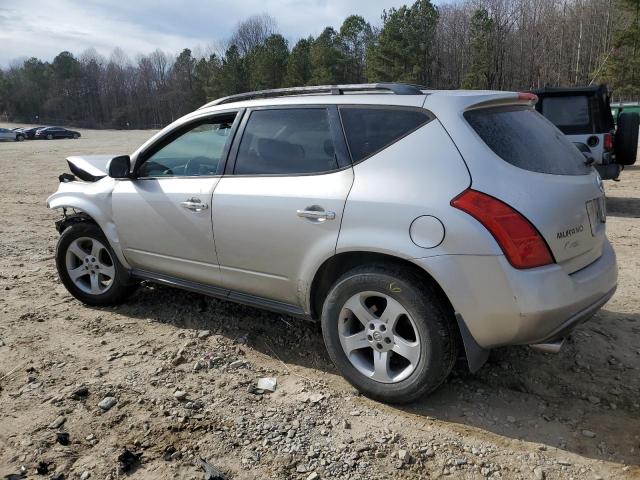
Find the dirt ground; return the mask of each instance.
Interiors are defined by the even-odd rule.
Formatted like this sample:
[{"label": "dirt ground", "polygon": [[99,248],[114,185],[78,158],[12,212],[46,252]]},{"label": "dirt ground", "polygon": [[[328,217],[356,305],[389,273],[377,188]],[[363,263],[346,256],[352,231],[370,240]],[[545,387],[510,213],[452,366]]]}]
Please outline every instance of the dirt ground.
[{"label": "dirt ground", "polygon": [[[619,287],[615,297],[589,322],[578,328],[559,355],[537,353],[524,346],[494,350],[488,364],[474,376],[460,366],[434,395],[401,409],[361,398],[337,373],[326,355],[317,325],[165,287],[143,285],[126,305],[115,308],[88,308],[72,298],[58,280],[54,263],[57,212],[47,210],[45,200],[57,187],[57,175],[68,170],[64,158],[73,154],[130,153],[153,133],[148,131],[84,131],[80,140],[36,141],[0,144],[0,417],[0,477],[5,478],[206,478],[196,462],[201,457],[233,479],[395,478],[640,479],[640,166],[626,169],[619,182],[606,182],[608,201],[608,233],[619,258]],[[260,396],[251,390],[255,380],[263,376],[277,377],[277,391]],[[97,405],[108,396],[117,402],[107,411]]]}]

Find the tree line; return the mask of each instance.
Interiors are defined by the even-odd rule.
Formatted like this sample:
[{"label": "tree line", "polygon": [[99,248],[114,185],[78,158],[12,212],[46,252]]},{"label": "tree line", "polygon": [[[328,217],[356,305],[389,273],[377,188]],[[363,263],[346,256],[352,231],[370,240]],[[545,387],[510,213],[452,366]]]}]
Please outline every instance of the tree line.
[{"label": "tree line", "polygon": [[316,37],[301,38],[292,46],[278,30],[276,20],[265,14],[253,16],[238,24],[230,38],[217,48],[199,56],[186,48],[175,57],[160,50],[131,59],[119,48],[107,59],[91,48],[77,56],[64,50],[50,62],[31,58],[0,71],[0,115],[9,120],[33,123],[53,123],[102,128],[142,128],[163,126],[212,99],[246,91],[292,86],[389,81],[412,83],[440,89],[460,88],[525,90],[549,86],[571,86],[607,82],[616,99],[640,100],[640,0],[467,0],[436,6],[429,0],[417,0],[413,4],[382,11],[380,25],[372,25],[359,15],[348,16],[339,28],[328,26]]}]

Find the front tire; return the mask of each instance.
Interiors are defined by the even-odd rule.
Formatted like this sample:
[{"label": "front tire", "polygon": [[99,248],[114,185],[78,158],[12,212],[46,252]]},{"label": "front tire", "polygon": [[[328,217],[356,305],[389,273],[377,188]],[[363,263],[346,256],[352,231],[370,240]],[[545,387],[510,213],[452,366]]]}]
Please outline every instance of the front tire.
[{"label": "front tire", "polygon": [[365,395],[376,400],[391,403],[406,403],[416,400],[437,388],[448,376],[456,361],[458,352],[458,339],[453,312],[436,287],[409,270],[389,264],[359,267],[344,274],[332,287],[324,303],[321,321],[324,340],[330,357],[344,378]]},{"label": "front tire", "polygon": [[24,141],[25,137],[22,135],[17,135],[16,137],[16,141],[20,142]]},{"label": "front tire", "polygon": [[109,243],[99,227],[92,223],[84,222],[72,225],[63,232],[58,241],[56,253],[56,265],[61,281],[73,296],[87,305],[96,306],[105,306],[121,304],[136,288],[136,284],[132,283],[125,269],[118,260]]},{"label": "front tire", "polygon": [[49,134],[46,136],[47,140],[52,140],[54,138],[52,134]]}]

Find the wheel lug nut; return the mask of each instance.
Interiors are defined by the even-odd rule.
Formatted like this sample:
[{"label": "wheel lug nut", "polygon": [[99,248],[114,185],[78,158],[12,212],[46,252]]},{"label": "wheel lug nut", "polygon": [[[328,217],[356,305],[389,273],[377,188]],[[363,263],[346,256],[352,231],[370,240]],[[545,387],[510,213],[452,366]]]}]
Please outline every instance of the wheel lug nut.
[{"label": "wheel lug nut", "polygon": [[372,336],[371,335],[367,335],[367,339],[370,341],[372,341]]},{"label": "wheel lug nut", "polygon": [[369,327],[372,331],[375,327],[373,323],[370,323],[369,326]]},{"label": "wheel lug nut", "polygon": [[391,339],[388,337],[387,337],[384,339],[385,343],[389,344],[391,343]]},{"label": "wheel lug nut", "polygon": [[378,343],[377,342],[376,346],[378,349],[382,349],[383,348],[382,344]]},{"label": "wheel lug nut", "polygon": [[380,325],[380,331],[384,332],[385,330],[386,332],[386,326],[384,325]]}]

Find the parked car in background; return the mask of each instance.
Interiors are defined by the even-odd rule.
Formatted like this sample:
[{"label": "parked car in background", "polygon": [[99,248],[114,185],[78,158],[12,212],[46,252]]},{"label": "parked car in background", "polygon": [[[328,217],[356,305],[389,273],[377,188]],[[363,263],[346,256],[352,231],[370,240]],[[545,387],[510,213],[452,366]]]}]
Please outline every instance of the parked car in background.
[{"label": "parked car in background", "polygon": [[19,130],[12,130],[4,128],[0,128],[0,141],[23,141],[25,138],[24,134]]},{"label": "parked car in background", "polygon": [[640,102],[617,102],[611,104],[611,109],[613,117],[616,122],[619,115],[623,113],[633,113],[640,114]]},{"label": "parked car in background", "polygon": [[535,108],[559,128],[584,154],[586,161],[591,161],[603,179],[617,179],[625,165],[632,165],[636,161],[640,120],[638,113],[624,111],[614,119],[606,85],[595,86],[563,88],[545,88],[533,92],[539,97]]},{"label": "parked car in background", "polygon": [[23,128],[22,130],[23,136],[24,134],[25,139],[32,140],[35,138],[35,134],[38,130],[43,129],[48,127],[45,126],[41,126],[39,127],[35,127]]},{"label": "parked car in background", "polygon": [[50,140],[55,139],[68,138],[77,139],[81,136],[79,132],[71,130],[61,127],[45,127],[37,130],[34,136],[35,139],[45,139]]},{"label": "parked car in background", "polygon": [[61,175],[58,191],[47,199],[48,208],[63,209],[55,260],[61,281],[72,295],[88,305],[112,305],[125,301],[142,279],[310,319],[320,319],[328,353],[345,378],[370,397],[391,402],[409,402],[433,390],[447,378],[463,347],[472,372],[483,366],[491,348],[507,345],[532,345],[544,351],[558,351],[569,332],[596,312],[613,295],[617,282],[616,256],[605,234],[604,192],[600,178],[566,136],[534,110],[535,95],[515,92],[431,91],[398,83],[293,88],[240,94],[212,102],[169,125],[130,155],[68,157],[71,172]]}]

